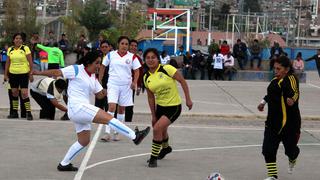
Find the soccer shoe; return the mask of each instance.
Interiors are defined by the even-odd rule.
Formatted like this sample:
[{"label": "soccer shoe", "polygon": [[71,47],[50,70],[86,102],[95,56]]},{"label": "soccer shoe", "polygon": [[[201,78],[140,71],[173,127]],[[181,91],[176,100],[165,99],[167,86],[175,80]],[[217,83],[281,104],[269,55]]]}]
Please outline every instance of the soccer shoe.
[{"label": "soccer shoe", "polygon": [[157,167],[157,158],[156,157],[152,157],[152,155],[148,161],[147,160],[148,164],[148,167],[153,168]]},{"label": "soccer shoe", "polygon": [[277,180],[277,178],[273,177],[269,177],[265,179],[263,180]]},{"label": "soccer shoe", "polygon": [[19,118],[18,113],[17,111],[13,111],[6,117],[9,119]]},{"label": "soccer shoe", "polygon": [[292,174],[293,173],[294,167],[296,163],[295,159],[294,161],[290,161],[289,159],[289,161],[288,174]]},{"label": "soccer shoe", "polygon": [[57,169],[60,171],[78,171],[78,168],[73,166],[71,163],[65,166],[62,166],[59,162],[59,166],[58,164]]},{"label": "soccer shoe", "polygon": [[136,145],[139,145],[143,139],[147,136],[150,130],[150,127],[148,127],[145,129],[140,131],[136,131],[136,133],[135,131],[136,137],[133,141]]},{"label": "soccer shoe", "polygon": [[31,112],[27,112],[26,115],[27,120],[30,120],[28,121],[33,120],[33,116],[32,116]]},{"label": "soccer shoe", "polygon": [[160,160],[163,159],[166,155],[172,152],[172,150],[171,146],[166,147],[168,148],[162,148],[158,156],[159,161]]},{"label": "soccer shoe", "polygon": [[119,133],[118,132],[114,132],[112,140],[115,141],[120,141]]}]

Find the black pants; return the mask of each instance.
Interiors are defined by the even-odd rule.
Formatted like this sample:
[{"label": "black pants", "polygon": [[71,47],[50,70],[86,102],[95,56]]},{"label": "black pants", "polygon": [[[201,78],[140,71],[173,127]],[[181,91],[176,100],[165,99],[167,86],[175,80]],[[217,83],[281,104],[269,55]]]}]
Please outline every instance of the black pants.
[{"label": "black pants", "polygon": [[208,76],[208,80],[212,80],[213,67],[211,65],[207,68],[208,72],[207,70]]},{"label": "black pants", "polygon": [[59,63],[48,63],[48,70],[53,69],[60,69]]},{"label": "black pants", "polygon": [[54,120],[55,116],[55,107],[47,97],[42,95],[38,93],[33,91],[34,90],[30,90],[30,94],[39,105],[41,107],[40,114],[40,119],[47,119]]},{"label": "black pants", "polygon": [[105,98],[101,99],[95,98],[95,106],[101,108],[103,110],[108,111],[108,101],[106,96]]},{"label": "black pants", "polygon": [[262,151],[263,156],[264,155],[266,163],[269,163],[276,162],[276,157],[278,148],[281,140],[283,144],[285,149],[285,153],[289,158],[291,160],[295,160],[298,156],[300,152],[300,150],[297,145],[298,142],[300,137],[300,131],[295,131],[291,130],[294,128],[284,128],[282,132],[279,134],[275,131],[270,128],[266,127],[265,129],[264,136]]},{"label": "black pants", "polygon": [[217,80],[224,80],[223,73],[224,72],[223,69],[216,69],[212,70],[214,71],[214,79]]},{"label": "black pants", "polygon": [[[125,122],[132,122],[133,116],[134,110],[133,112],[134,106],[128,106],[126,107],[125,108]],[[133,94],[132,99],[133,97],[133,101],[134,103],[135,90],[133,90]]]}]

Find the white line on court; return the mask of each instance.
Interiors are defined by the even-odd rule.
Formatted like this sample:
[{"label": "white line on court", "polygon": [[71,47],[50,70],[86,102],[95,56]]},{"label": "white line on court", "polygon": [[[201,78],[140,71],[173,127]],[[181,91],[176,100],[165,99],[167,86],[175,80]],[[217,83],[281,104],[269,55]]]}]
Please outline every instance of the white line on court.
[{"label": "white line on court", "polygon": [[[173,152],[182,152],[193,151],[208,150],[225,149],[243,148],[257,147],[261,147],[262,145],[260,144],[256,144],[258,145],[248,145],[230,146],[225,146],[211,147],[197,148],[183,149],[173,150]],[[112,159],[103,161],[90,165],[85,168],[85,170],[87,170],[100,165],[109,163],[122,160],[131,158],[144,156],[146,155],[150,155],[150,153],[143,153],[139,154],[131,155]],[[305,144],[297,144],[300,146],[320,146],[320,143],[307,143]]]},{"label": "white line on court", "polygon": [[315,85],[311,83],[309,83],[307,84],[313,87],[318,88],[320,89],[320,86]]},{"label": "white line on court", "polygon": [[91,156],[92,152],[93,151],[99,136],[103,126],[104,125],[100,124],[99,125],[95,134],[88,148],[86,153],[78,170],[75,176],[74,180],[81,180],[83,174],[86,168],[88,162]]}]

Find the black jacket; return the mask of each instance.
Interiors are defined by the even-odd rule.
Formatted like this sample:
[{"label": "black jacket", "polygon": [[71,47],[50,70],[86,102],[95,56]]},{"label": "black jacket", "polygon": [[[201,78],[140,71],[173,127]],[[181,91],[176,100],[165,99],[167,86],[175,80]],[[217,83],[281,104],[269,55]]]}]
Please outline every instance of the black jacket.
[{"label": "black jacket", "polygon": [[320,58],[317,54],[313,56],[305,60],[305,61],[309,61],[314,60],[316,61],[316,65],[319,70],[320,68]]}]

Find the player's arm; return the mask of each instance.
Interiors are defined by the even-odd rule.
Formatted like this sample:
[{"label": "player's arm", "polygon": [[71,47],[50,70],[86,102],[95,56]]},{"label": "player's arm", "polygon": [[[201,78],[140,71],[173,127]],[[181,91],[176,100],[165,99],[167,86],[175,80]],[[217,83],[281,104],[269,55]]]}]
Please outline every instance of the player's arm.
[{"label": "player's arm", "polygon": [[8,74],[10,66],[10,56],[7,56],[7,59],[5,65],[4,77],[4,81],[8,81]]},{"label": "player's arm", "polygon": [[29,54],[27,54],[26,57],[29,63],[30,72],[29,73],[29,78],[30,82],[33,82],[33,73],[32,75],[33,67],[33,62],[31,53]]},{"label": "player's arm", "polygon": [[153,127],[157,120],[156,115],[155,97],[153,92],[152,92],[147,88],[146,87],[147,92],[148,102],[152,117],[152,125]]},{"label": "player's arm", "polygon": [[50,69],[52,70],[41,71],[35,70],[31,73],[34,75],[36,75],[49,76],[47,77],[53,76],[57,77],[61,76],[62,77],[63,75],[61,70],[59,69]]},{"label": "player's arm", "polygon": [[140,72],[139,68],[137,69],[136,69],[132,72],[134,72],[134,77],[133,82],[131,86],[132,89],[136,90],[137,89],[137,85],[139,77]]},{"label": "player's arm", "polygon": [[55,107],[64,112],[67,112],[67,108],[61,104],[59,102],[57,99],[53,98],[54,99],[50,99],[50,101]]},{"label": "player's arm", "polygon": [[175,79],[180,83],[184,92],[185,97],[186,101],[186,105],[188,106],[189,110],[191,110],[193,105],[193,102],[192,102],[190,94],[188,85],[187,83],[181,74],[177,71],[176,71],[173,77]]},{"label": "player's arm", "polygon": [[288,105],[291,106],[296,102],[298,101],[299,97],[299,95],[298,82],[294,76],[295,75],[290,75],[286,78],[284,79],[283,88],[283,93],[287,98],[286,100]]},{"label": "player's arm", "polygon": [[103,99],[106,95],[107,94],[106,89],[102,89],[102,90],[95,94],[96,98],[99,99]]}]

